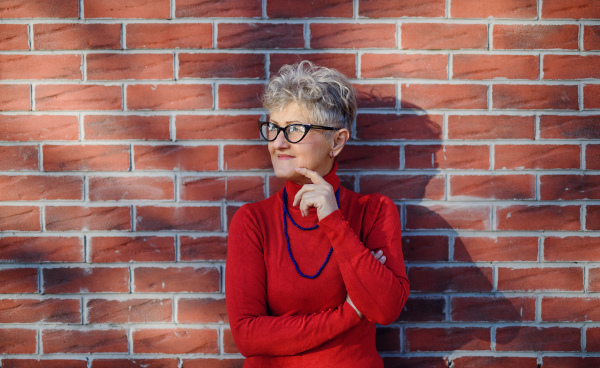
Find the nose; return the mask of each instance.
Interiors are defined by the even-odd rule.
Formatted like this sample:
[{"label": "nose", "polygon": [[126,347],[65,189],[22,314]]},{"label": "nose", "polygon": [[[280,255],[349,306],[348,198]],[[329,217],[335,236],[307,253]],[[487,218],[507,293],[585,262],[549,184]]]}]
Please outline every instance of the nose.
[{"label": "nose", "polygon": [[273,146],[274,148],[279,149],[285,149],[289,147],[290,143],[286,140],[283,132],[281,130],[274,141],[270,142]]}]

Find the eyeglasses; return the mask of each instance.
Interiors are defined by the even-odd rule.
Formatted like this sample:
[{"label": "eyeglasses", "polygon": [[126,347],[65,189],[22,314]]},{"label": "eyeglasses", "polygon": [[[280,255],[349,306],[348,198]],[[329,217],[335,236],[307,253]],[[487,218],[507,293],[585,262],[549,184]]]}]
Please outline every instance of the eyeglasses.
[{"label": "eyeglasses", "polygon": [[342,129],[332,127],[308,124],[302,124],[296,123],[290,124],[284,127],[280,127],[273,123],[262,121],[258,121],[261,137],[268,141],[273,141],[277,138],[278,134],[282,131],[286,140],[290,143],[298,143],[304,138],[311,129],[331,130],[336,131]]}]

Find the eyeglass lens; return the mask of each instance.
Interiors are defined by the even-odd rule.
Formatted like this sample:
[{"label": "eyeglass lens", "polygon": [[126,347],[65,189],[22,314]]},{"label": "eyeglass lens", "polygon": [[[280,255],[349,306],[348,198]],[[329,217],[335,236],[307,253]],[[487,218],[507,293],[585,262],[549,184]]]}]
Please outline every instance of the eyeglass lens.
[{"label": "eyeglass lens", "polygon": [[[295,124],[290,124],[284,128],[285,130],[283,131],[286,139],[291,143],[296,143],[300,141],[306,134],[306,130],[303,125]],[[264,138],[269,141],[275,140],[280,130],[278,126],[272,123],[266,124],[261,124],[261,133]]]}]

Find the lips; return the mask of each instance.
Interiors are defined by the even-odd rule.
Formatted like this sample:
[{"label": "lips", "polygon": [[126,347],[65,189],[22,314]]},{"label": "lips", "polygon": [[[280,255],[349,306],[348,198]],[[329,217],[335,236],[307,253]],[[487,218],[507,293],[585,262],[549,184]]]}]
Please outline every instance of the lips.
[{"label": "lips", "polygon": [[280,160],[287,160],[292,159],[295,157],[293,156],[282,154],[278,154],[277,157]]}]

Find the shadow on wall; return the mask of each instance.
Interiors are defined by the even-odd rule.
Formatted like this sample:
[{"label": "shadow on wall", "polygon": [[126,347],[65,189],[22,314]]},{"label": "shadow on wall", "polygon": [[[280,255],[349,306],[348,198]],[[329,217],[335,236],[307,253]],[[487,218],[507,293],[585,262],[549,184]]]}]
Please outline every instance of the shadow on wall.
[{"label": "shadow on wall", "polygon": [[[362,140],[385,140],[385,144],[393,139],[404,140],[404,168],[398,173],[376,175],[362,174],[358,182],[361,193],[379,192],[400,203],[399,208],[403,222],[403,250],[411,287],[411,295],[398,321],[405,330],[405,355],[420,352],[438,353],[443,356],[415,357],[397,356],[400,351],[400,327],[379,327],[378,332],[377,348],[383,354],[386,368],[414,366],[441,367],[452,366],[453,356],[468,355],[467,351],[491,352],[493,342],[497,348],[510,343],[518,335],[523,319],[533,320],[533,316],[523,316],[524,304],[531,302],[531,298],[507,298],[494,288],[492,262],[503,259],[489,259],[485,249],[514,244],[502,244],[501,238],[470,236],[461,237],[457,232],[463,230],[479,230],[477,223],[471,223],[482,216],[471,216],[479,211],[489,217],[486,206],[476,205],[463,206],[445,201],[445,174],[439,169],[444,167],[443,120],[441,115],[430,117],[425,111],[409,102],[401,101],[402,114],[360,114],[357,118],[357,139]],[[358,96],[362,106],[396,106],[396,98],[382,96],[375,91],[363,92]],[[354,155],[341,156],[340,169],[353,168]],[[496,322],[507,322],[511,326],[492,334]]]}]

